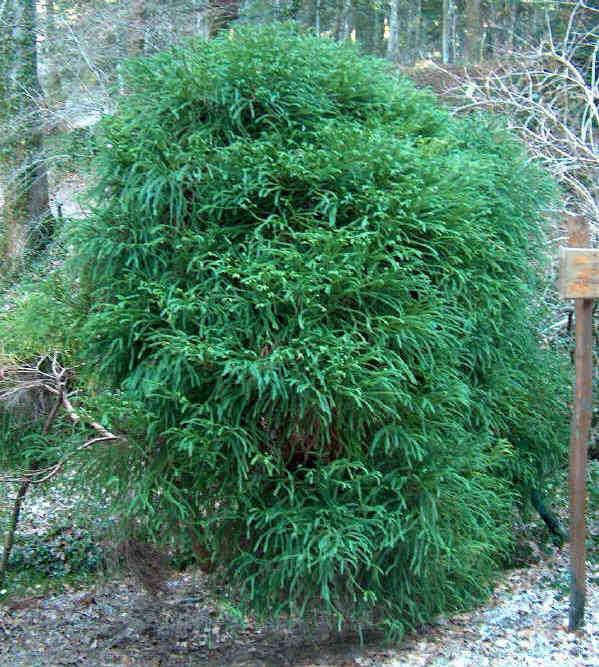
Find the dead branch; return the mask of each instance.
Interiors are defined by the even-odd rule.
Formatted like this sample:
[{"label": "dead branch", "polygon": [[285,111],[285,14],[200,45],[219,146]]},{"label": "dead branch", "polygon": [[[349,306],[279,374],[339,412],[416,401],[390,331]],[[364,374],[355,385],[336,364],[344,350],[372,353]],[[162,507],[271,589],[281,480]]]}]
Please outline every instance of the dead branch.
[{"label": "dead branch", "polygon": [[[26,494],[32,482],[31,476],[28,476],[21,481],[14,504],[7,532],[6,531],[2,560],[0,564],[0,584],[4,581],[8,567],[9,558],[14,544],[14,538],[18,524],[21,510]],[[45,421],[42,431],[44,435],[48,434],[60,407],[65,389],[64,382],[59,382],[58,396]],[[65,375],[61,372],[58,377],[61,378]]]},{"label": "dead branch", "polygon": [[63,470],[68,461],[84,450],[100,442],[114,441],[122,438],[113,434],[96,421],[84,418],[76,411],[69,399],[66,385],[71,371],[59,363],[58,354],[41,355],[34,364],[5,366],[0,370],[0,400],[10,404],[29,397],[33,394],[37,397],[49,395],[56,398],[47,414],[42,431],[44,435],[48,435],[61,407],[65,411],[72,423],[90,427],[98,434],[66,454],[54,465],[43,468],[35,464],[30,469],[13,476],[0,476],[0,482],[11,482],[20,484],[18,489],[5,538],[3,554],[0,564],[0,584],[5,577],[23,502],[30,485],[41,484],[50,480]]},{"label": "dead branch", "polygon": [[[599,13],[582,2],[575,2],[572,6],[565,37],[559,40],[554,39],[549,25],[546,38],[539,44],[524,49],[485,71],[464,68],[459,72],[452,72],[437,65],[446,80],[453,80],[453,91],[445,89],[443,95],[456,98],[455,91],[461,89],[461,98],[465,103],[455,105],[455,114],[464,114],[478,109],[501,113],[505,116],[511,129],[520,135],[528,147],[531,158],[540,161],[565,187],[566,195],[565,208],[588,216],[599,228],[599,73],[596,66],[596,60],[599,49],[599,26],[595,25],[592,29],[578,24],[581,10],[594,11],[599,20]],[[580,61],[578,54],[582,45],[591,53],[585,64]]]},{"label": "dead branch", "polygon": [[0,483],[41,484],[50,480],[64,468],[68,461],[84,450],[98,443],[125,439],[121,436],[113,434],[98,422],[82,415],[76,411],[71,402],[67,390],[67,381],[72,371],[60,365],[56,352],[52,355],[41,355],[34,364],[7,366],[3,367],[0,377],[0,401],[11,402],[33,392],[44,392],[57,397],[46,419],[43,433],[47,433],[60,408],[64,410],[73,424],[81,424],[91,428],[97,433],[95,437],[88,439],[81,445],[64,455],[62,459],[51,466],[43,468],[37,466],[33,469],[22,471],[15,475],[0,476]]}]

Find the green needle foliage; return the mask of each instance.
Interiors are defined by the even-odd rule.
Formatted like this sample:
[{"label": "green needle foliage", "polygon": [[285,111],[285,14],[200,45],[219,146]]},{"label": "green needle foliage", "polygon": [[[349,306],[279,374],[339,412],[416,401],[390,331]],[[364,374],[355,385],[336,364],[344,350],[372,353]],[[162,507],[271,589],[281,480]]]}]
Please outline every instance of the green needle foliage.
[{"label": "green needle foliage", "polygon": [[242,587],[245,602],[265,614],[300,613],[317,606],[338,622],[383,624],[395,636],[440,612],[479,601],[511,544],[511,512],[533,485],[540,485],[563,455],[567,422],[564,378],[557,362],[539,347],[531,320],[542,254],[541,210],[553,193],[550,185],[511,137],[488,118],[455,119],[380,61],[361,56],[355,48],[300,33],[293,25],[240,30],[209,42],[199,41],[129,65],[128,92],[115,116],[104,121],[99,139],[94,213],[74,231],[82,288],[93,303],[80,338],[102,381],[135,402],[134,436],[97,459],[132,515],[143,517],[151,531],[193,534],[194,541]]}]

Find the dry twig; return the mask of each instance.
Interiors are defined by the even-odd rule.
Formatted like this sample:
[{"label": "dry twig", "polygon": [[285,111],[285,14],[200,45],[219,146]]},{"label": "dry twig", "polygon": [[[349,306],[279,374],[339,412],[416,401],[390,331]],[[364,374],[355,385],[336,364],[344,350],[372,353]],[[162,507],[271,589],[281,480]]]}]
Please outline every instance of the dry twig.
[{"label": "dry twig", "polygon": [[[0,401],[17,401],[24,394],[35,392],[46,392],[57,397],[47,418],[43,433],[47,433],[61,406],[74,424],[83,424],[93,429],[98,434],[68,453],[59,461],[53,465],[45,468],[37,468],[24,471],[17,475],[0,476],[0,482],[40,484],[48,481],[59,473],[68,461],[82,451],[98,443],[125,439],[110,432],[95,420],[85,418],[75,410],[70,400],[66,382],[71,372],[59,363],[56,355],[42,355],[34,365],[16,365],[12,367],[5,367],[0,377]],[[43,370],[49,366],[49,370]]]},{"label": "dry twig", "polygon": [[[599,135],[599,72],[595,66],[599,49],[599,10],[582,2],[573,3],[565,35],[561,40],[554,39],[549,25],[546,39],[536,46],[526,45],[496,66],[485,72],[463,69],[463,72],[450,72],[439,67],[455,84],[469,100],[455,109],[456,114],[481,109],[502,113],[507,118],[509,126],[523,138],[533,159],[538,159],[566,187],[566,209],[584,214],[599,227]],[[586,48],[589,53],[586,63],[581,62],[581,51]],[[588,29],[590,17],[597,24]],[[585,21],[580,21],[584,11]]]},{"label": "dry twig", "polygon": [[94,429],[97,435],[65,455],[56,464],[44,468],[35,465],[15,476],[0,476],[0,482],[11,482],[20,484],[15,500],[5,539],[3,555],[0,565],[0,583],[4,580],[19,518],[22,505],[29,487],[33,484],[40,484],[48,481],[57,475],[69,460],[85,449],[97,443],[122,439],[109,431],[96,421],[82,418],[70,402],[67,387],[69,371],[60,364],[56,353],[51,356],[43,354],[33,365],[15,365],[2,368],[0,374],[0,400],[10,404],[33,394],[38,398],[42,397],[42,406],[46,403],[43,399],[47,394],[55,398],[45,418],[42,434],[47,435],[51,428],[61,407],[65,410],[70,420],[75,424],[81,423]]}]

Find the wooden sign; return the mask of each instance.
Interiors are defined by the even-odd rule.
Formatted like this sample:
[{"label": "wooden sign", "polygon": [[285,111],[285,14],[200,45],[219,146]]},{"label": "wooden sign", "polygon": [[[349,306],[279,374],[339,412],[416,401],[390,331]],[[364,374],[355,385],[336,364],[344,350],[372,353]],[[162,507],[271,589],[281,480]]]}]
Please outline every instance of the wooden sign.
[{"label": "wooden sign", "polygon": [[598,251],[581,247],[591,245],[590,226],[583,216],[568,216],[568,239],[570,247],[562,249],[560,291],[562,298],[574,298],[576,346],[575,354],[576,379],[571,424],[569,458],[569,532],[570,590],[569,631],[576,631],[583,622],[586,596],[585,548],[585,524],[587,449],[592,415],[592,326],[593,298],[599,297],[599,256]]},{"label": "wooden sign", "polygon": [[560,250],[560,281],[559,290],[561,298],[599,298],[599,250],[584,248],[562,248]]}]

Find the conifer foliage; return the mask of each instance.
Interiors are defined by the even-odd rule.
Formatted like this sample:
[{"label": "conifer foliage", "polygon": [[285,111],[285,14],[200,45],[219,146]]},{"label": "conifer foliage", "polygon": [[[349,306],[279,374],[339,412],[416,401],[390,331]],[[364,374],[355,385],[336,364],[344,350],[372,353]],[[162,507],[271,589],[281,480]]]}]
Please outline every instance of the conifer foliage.
[{"label": "conifer foliage", "polygon": [[86,353],[107,383],[142,406],[128,417],[137,430],[112,463],[130,511],[157,531],[192,530],[195,545],[242,586],[243,598],[257,611],[301,613],[316,605],[338,621],[378,622],[396,635],[438,612],[470,604],[485,595],[491,575],[510,548],[511,512],[526,490],[549,474],[563,451],[565,419],[560,370],[535,341],[531,308],[541,258],[541,210],[552,190],[507,133],[485,118],[456,120],[382,61],[360,55],[356,49],[284,27],[236,30],[211,42],[197,41],[130,65],[126,95],[117,114],[104,121],[99,139],[94,213],[74,231],[82,288],[93,305],[85,320]]}]

